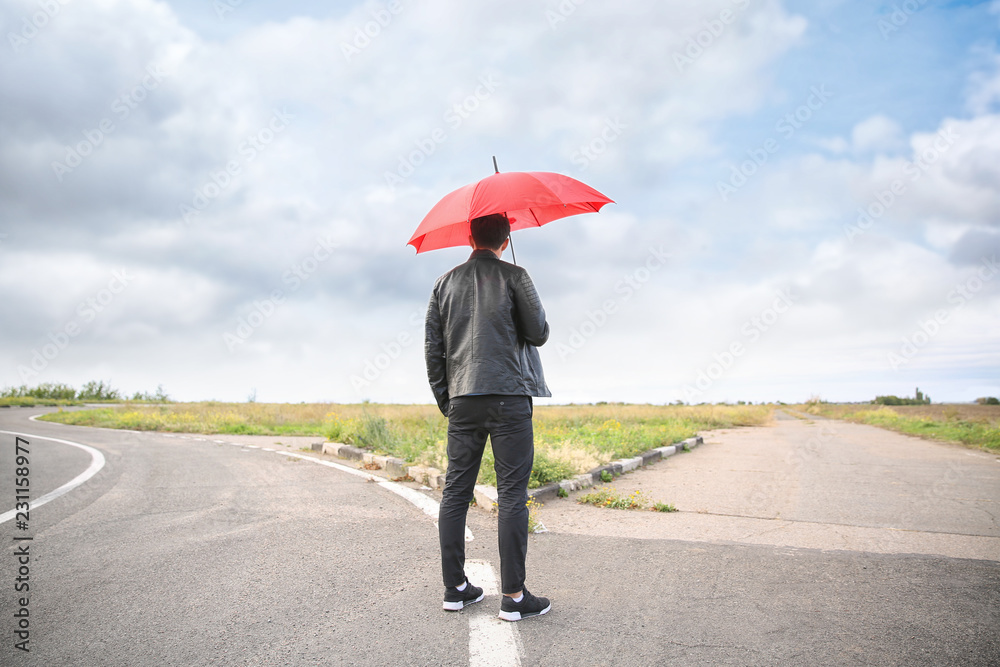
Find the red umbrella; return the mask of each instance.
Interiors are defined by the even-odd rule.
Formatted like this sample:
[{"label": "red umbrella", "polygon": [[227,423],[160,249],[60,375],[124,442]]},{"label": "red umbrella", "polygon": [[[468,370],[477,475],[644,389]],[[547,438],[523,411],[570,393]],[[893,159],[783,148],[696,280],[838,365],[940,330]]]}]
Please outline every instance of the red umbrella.
[{"label": "red umbrella", "polygon": [[419,253],[442,248],[469,245],[470,219],[495,213],[507,213],[512,231],[530,227],[538,227],[554,220],[573,215],[599,211],[602,206],[613,201],[593,188],[571,177],[549,172],[497,172],[477,182],[455,190],[440,200],[424,218],[408,243]]}]

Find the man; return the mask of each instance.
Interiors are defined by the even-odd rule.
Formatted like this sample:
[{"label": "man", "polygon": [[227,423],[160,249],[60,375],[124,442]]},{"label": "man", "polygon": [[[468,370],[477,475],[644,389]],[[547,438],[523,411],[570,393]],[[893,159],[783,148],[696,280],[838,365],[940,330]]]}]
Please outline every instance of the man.
[{"label": "man", "polygon": [[549,600],[532,595],[524,586],[528,530],[527,487],[533,462],[532,396],[549,397],[536,347],[545,343],[550,331],[538,296],[526,270],[499,259],[509,243],[510,224],[505,214],[494,214],[472,220],[469,240],[473,250],[469,260],[438,279],[433,289],[426,317],[425,356],[429,382],[439,407],[448,419],[448,467],[439,516],[439,534],[445,590],[444,610],[455,611],[483,599],[483,591],[469,582],[465,574],[465,524],[488,435],[494,454],[498,493],[502,599],[499,617],[512,622],[549,612]]}]

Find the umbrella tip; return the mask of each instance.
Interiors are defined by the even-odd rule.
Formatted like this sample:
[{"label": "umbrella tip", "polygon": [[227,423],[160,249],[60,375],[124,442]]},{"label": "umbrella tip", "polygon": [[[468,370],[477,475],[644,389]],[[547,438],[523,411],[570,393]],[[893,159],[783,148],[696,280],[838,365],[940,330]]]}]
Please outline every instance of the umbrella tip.
[{"label": "umbrella tip", "polygon": [[493,164],[495,169],[495,173],[499,173],[496,156],[493,156]]}]

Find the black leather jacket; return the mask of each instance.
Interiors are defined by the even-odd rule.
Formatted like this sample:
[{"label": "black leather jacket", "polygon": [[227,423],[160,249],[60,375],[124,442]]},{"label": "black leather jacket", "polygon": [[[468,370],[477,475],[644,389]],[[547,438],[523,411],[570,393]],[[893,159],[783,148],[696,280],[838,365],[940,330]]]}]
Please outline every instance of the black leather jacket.
[{"label": "black leather jacket", "polygon": [[549,328],[542,305],[532,282],[525,269],[500,260],[490,250],[474,250],[468,261],[436,280],[430,299],[425,322],[425,359],[430,385],[440,409],[446,415],[450,398],[471,394],[495,394],[546,397],[552,396],[545,382],[537,348],[548,340]]}]

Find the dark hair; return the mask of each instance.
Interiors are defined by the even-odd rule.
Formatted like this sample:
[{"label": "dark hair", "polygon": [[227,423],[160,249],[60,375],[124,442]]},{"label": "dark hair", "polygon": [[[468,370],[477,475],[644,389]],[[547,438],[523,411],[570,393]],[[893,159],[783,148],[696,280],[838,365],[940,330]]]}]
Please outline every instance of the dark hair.
[{"label": "dark hair", "polygon": [[510,232],[510,225],[506,216],[500,213],[496,213],[472,219],[470,223],[471,234],[477,247],[498,250],[509,236]]}]

